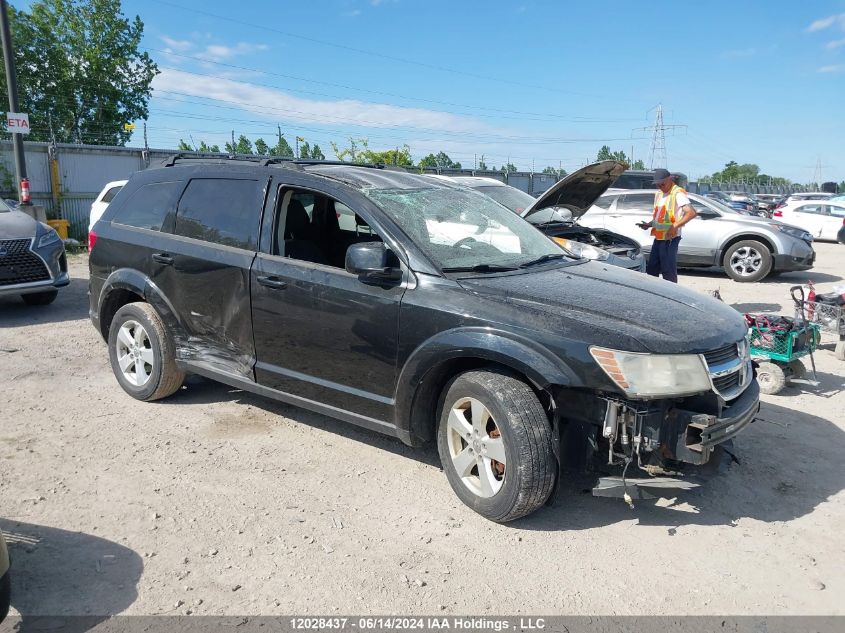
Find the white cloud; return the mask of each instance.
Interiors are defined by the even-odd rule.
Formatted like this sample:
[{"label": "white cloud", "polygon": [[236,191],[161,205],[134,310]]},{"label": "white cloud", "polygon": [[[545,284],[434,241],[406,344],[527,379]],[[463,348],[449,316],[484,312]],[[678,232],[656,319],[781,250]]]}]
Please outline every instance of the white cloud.
[{"label": "white cloud", "polygon": [[833,50],[840,47],[845,46],[845,39],[838,39],[840,40],[829,41],[824,47],[829,50]]},{"label": "white cloud", "polygon": [[170,52],[175,51],[185,52],[193,47],[193,43],[188,40],[179,40],[165,36],[160,36],[160,40],[170,49]]},{"label": "white cloud", "polygon": [[820,67],[817,72],[822,73],[840,73],[845,72],[845,64],[839,64],[835,65],[828,65]]},{"label": "white cloud", "polygon": [[240,42],[233,46],[228,46],[220,44],[213,44],[206,46],[199,56],[203,57],[211,61],[223,61],[239,55],[249,54],[254,52],[267,50],[269,46],[262,44],[253,44],[245,42]]},{"label": "white cloud", "polygon": [[836,24],[838,24],[845,31],[845,13],[832,15],[815,21],[806,29],[809,32],[814,32],[826,29]]},{"label": "white cloud", "polygon": [[153,81],[153,89],[224,101],[236,105],[242,109],[265,117],[269,120],[282,119],[293,122],[340,126],[356,125],[371,128],[399,127],[440,131],[486,133],[501,132],[471,118],[453,114],[419,108],[410,108],[348,99],[336,100],[315,100],[300,98],[279,90],[221,78],[217,78],[181,71],[164,69]]}]

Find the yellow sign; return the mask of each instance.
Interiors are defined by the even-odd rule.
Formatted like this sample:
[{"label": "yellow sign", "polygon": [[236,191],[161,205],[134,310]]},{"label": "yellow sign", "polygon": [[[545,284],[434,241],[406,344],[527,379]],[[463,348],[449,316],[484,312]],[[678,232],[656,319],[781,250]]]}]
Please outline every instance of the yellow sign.
[{"label": "yellow sign", "polygon": [[134,123],[124,123],[123,127],[125,131],[130,131],[134,130],[136,126],[135,125]]}]

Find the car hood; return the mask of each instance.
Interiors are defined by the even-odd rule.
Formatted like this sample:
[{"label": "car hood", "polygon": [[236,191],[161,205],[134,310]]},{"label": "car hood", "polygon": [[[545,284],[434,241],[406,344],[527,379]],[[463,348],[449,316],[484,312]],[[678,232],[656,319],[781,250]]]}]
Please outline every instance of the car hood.
[{"label": "car hood", "polygon": [[10,239],[31,238],[36,235],[38,227],[38,222],[30,216],[20,211],[12,211],[8,212],[0,213],[0,239]]},{"label": "car hood", "polygon": [[562,336],[625,351],[661,353],[702,353],[743,339],[747,329],[743,317],[729,306],[709,296],[648,276],[595,262],[588,262],[580,265],[555,267],[523,274],[484,276],[460,279],[464,288],[485,298],[513,305],[522,315],[521,321],[527,326],[542,323]]},{"label": "car hood", "polygon": [[594,203],[628,167],[624,162],[609,160],[595,163],[582,168],[568,175],[547,190],[529,207],[522,212],[522,217],[527,217],[537,211],[551,207],[564,207],[570,210],[573,218],[577,218],[584,214]]}]

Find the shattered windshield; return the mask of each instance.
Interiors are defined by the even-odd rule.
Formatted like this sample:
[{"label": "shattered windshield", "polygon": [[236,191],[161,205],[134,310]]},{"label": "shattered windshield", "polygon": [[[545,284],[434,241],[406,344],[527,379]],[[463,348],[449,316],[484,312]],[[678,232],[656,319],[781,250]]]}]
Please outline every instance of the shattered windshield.
[{"label": "shattered windshield", "polygon": [[520,217],[481,193],[465,188],[434,187],[415,189],[368,189],[363,192],[387,213],[441,269],[464,268],[475,268],[482,272],[492,272],[496,269],[515,268],[549,255],[556,257],[567,254],[546,236]]}]

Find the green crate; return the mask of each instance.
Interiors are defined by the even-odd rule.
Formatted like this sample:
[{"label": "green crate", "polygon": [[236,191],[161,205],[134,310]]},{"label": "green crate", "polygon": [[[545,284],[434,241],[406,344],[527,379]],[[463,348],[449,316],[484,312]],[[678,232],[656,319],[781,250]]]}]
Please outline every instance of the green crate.
[{"label": "green crate", "polygon": [[753,326],[749,329],[748,340],[752,357],[764,357],[769,359],[786,363],[815,351],[820,337],[818,324],[809,324],[802,328],[784,332],[763,327]]}]

